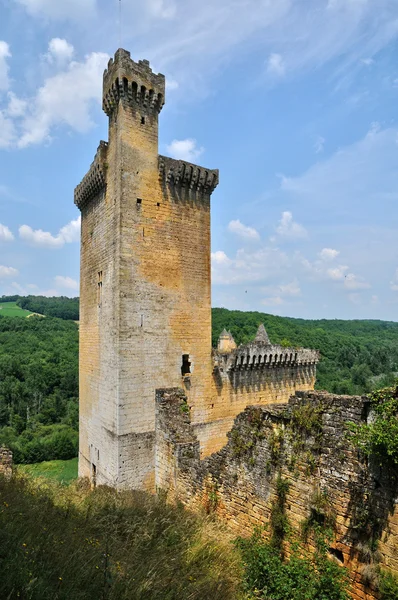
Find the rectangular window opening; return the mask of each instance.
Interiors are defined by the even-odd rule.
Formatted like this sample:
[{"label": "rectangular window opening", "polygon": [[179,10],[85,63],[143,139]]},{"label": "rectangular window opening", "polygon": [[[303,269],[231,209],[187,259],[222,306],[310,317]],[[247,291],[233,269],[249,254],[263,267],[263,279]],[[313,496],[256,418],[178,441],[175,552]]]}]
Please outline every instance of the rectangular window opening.
[{"label": "rectangular window opening", "polygon": [[182,366],[181,368],[182,376],[185,376],[191,373],[191,363],[189,360],[189,354],[183,354],[182,357]]},{"label": "rectangular window opening", "polygon": [[141,119],[141,124],[144,125],[145,123],[145,116],[142,116]]},{"label": "rectangular window opening", "polygon": [[137,205],[141,205],[142,203],[142,199],[141,198],[137,198]]},{"label": "rectangular window opening", "polygon": [[157,202],[157,207],[160,207],[160,202]]},{"label": "rectangular window opening", "polygon": [[99,271],[98,274],[97,293],[97,303],[99,308],[101,307],[102,303],[102,289],[103,285],[102,280],[102,271]]},{"label": "rectangular window opening", "polygon": [[93,487],[96,487],[97,471],[96,466],[93,462],[92,465],[92,483]]}]

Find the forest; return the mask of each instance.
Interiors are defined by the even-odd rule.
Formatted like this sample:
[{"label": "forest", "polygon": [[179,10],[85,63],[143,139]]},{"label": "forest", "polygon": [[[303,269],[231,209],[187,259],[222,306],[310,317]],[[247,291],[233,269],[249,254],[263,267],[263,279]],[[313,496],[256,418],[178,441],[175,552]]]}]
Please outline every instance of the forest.
[{"label": "forest", "polygon": [[[65,319],[72,302],[78,310],[78,299],[49,298],[31,297],[8,297],[8,302],[16,302],[31,311],[47,315],[45,319],[34,315],[27,318],[0,316],[0,444],[12,448],[17,463],[32,463],[48,460],[73,458],[77,454],[78,436],[78,326],[74,321],[75,312],[69,321]],[[315,348],[321,351],[321,359],[317,371],[317,388],[340,394],[361,394],[393,384],[398,373],[398,323],[379,321],[302,320],[275,316],[257,312],[232,311],[215,307],[212,311],[214,347],[223,328],[230,330],[238,344],[253,340],[259,323],[264,323],[272,343],[286,346]],[[58,318],[50,316],[51,309],[65,316]]]},{"label": "forest", "polygon": [[32,463],[54,459],[67,459],[76,456],[78,443],[78,326],[72,321],[34,316],[28,318],[0,317],[0,444],[12,448],[16,463]]}]

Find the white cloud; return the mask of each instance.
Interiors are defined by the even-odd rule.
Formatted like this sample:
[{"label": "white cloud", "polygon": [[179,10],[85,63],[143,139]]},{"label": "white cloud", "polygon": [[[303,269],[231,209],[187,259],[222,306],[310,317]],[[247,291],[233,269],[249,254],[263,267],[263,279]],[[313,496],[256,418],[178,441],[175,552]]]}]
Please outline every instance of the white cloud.
[{"label": "white cloud", "polygon": [[19,229],[19,234],[20,238],[31,246],[49,248],[61,248],[67,243],[75,242],[79,241],[79,236],[81,219],[79,216],[76,220],[72,221],[62,228],[56,236],[54,236],[49,232],[44,231],[40,229],[34,231],[29,225],[22,225]]},{"label": "white cloud", "polygon": [[340,280],[344,279],[347,275],[346,274],[349,268],[348,266],[340,265],[333,268],[327,269],[326,273],[329,278],[333,280]]},{"label": "white cloud", "polygon": [[356,293],[349,293],[348,296],[349,301],[354,304],[356,305],[360,305],[362,302],[362,298],[360,294]]},{"label": "white cloud", "polygon": [[348,206],[360,215],[364,207],[364,197],[367,205],[376,207],[385,202],[387,197],[392,201],[398,199],[398,175],[396,167],[398,128],[381,129],[379,124],[373,123],[364,137],[359,141],[337,151],[327,159],[316,163],[300,176],[296,177],[281,177],[281,191],[295,198],[288,201],[297,201],[297,197],[306,204],[307,209],[322,212],[325,219],[331,212],[345,215]]},{"label": "white cloud", "polygon": [[349,273],[345,276],[344,281],[344,287],[349,290],[352,290],[367,289],[371,287],[369,283],[364,280],[363,278],[359,277],[352,273]]},{"label": "white cloud", "polygon": [[6,278],[9,277],[14,277],[18,275],[19,274],[18,270],[12,267],[8,267],[0,265],[0,279]]},{"label": "white cloud", "polygon": [[229,258],[224,251],[217,251],[213,253],[211,253],[211,256],[212,264],[217,265],[227,265],[232,263],[231,259],[229,259]]},{"label": "white cloud", "polygon": [[340,253],[338,250],[330,248],[323,248],[319,254],[322,260],[329,261],[331,261],[335,259]]},{"label": "white cloud", "polygon": [[7,242],[12,241],[14,240],[14,236],[8,227],[0,223],[0,242]]},{"label": "white cloud", "polygon": [[393,291],[398,291],[398,269],[396,269],[394,276],[390,283],[390,286]]},{"label": "white cloud", "polygon": [[79,282],[70,277],[64,276],[56,276],[54,281],[57,286],[63,288],[77,291],[79,288]]},{"label": "white cloud", "polygon": [[285,64],[283,58],[280,54],[276,53],[272,53],[269,57],[267,63],[267,72],[271,74],[275,75],[282,78],[285,74],[286,69]]},{"label": "white cloud", "polygon": [[14,144],[16,137],[16,133],[13,121],[11,119],[7,118],[4,112],[0,110],[0,149],[8,148]]},{"label": "white cloud", "polygon": [[323,152],[324,148],[325,140],[326,142],[325,138],[319,135],[316,139],[314,143],[314,147],[316,154],[319,154]]},{"label": "white cloud", "polygon": [[238,220],[232,220],[228,225],[228,231],[235,234],[239,237],[246,240],[259,240],[260,236],[256,229],[252,227],[244,225]]},{"label": "white cloud", "polygon": [[17,97],[13,92],[9,92],[8,95],[9,102],[6,111],[5,111],[8,117],[16,118],[24,116],[26,114],[28,103],[25,101]]},{"label": "white cloud", "polygon": [[267,294],[267,299],[271,298],[283,298],[290,297],[288,298],[296,297],[301,295],[301,289],[298,281],[299,280],[295,279],[290,282],[286,284],[272,285],[267,286],[262,288],[261,291],[265,294]]},{"label": "white cloud", "polygon": [[276,229],[277,233],[281,236],[290,239],[302,239],[307,237],[307,232],[303,226],[299,224],[294,221],[292,213],[288,211],[283,211],[281,219]]},{"label": "white cloud", "polygon": [[74,52],[74,47],[64,39],[58,38],[53,38],[49,43],[47,59],[50,63],[54,62],[61,65],[64,64],[72,59]]},{"label": "white cloud", "polygon": [[93,124],[90,114],[91,104],[99,102],[101,98],[102,74],[109,57],[103,53],[90,53],[83,62],[72,61],[66,69],[47,79],[32,101],[29,112],[21,123],[21,132],[18,146],[22,148],[48,140],[53,127],[64,124],[79,132],[84,132],[91,128]]},{"label": "white cloud", "polygon": [[301,294],[301,290],[298,282],[297,279],[287,284],[282,284],[278,287],[282,295],[287,296],[298,296]]},{"label": "white cloud", "polygon": [[162,19],[170,19],[175,16],[177,8],[176,3],[171,1],[165,0],[147,0],[150,12],[154,17]]},{"label": "white cloud", "polygon": [[8,75],[9,67],[7,61],[7,59],[11,57],[10,49],[8,43],[0,40],[0,91],[8,90],[9,85],[9,79]]},{"label": "white cloud", "polygon": [[173,140],[170,145],[167,146],[167,151],[172,158],[178,159],[185,160],[189,162],[194,162],[202,155],[204,151],[204,147],[198,147],[195,139],[188,138],[184,140]]},{"label": "white cloud", "polygon": [[179,88],[179,82],[169,77],[167,77],[166,80],[166,91],[171,91],[175,90]]},{"label": "white cloud", "polygon": [[281,297],[277,296],[273,297],[267,297],[261,300],[261,304],[265,305],[266,306],[278,306],[284,303],[284,301]]},{"label": "white cloud", "polygon": [[63,227],[61,229],[58,235],[67,243],[78,242],[80,241],[81,219],[80,215],[77,219],[73,220]]},{"label": "white cloud", "polygon": [[361,63],[366,66],[372,66],[375,62],[376,61],[372,58],[363,58],[365,59],[361,59]]},{"label": "white cloud", "polygon": [[79,20],[94,13],[96,5],[96,0],[15,0],[26,7],[27,12],[33,15],[39,15],[56,19]]},{"label": "white cloud", "polygon": [[280,277],[282,272],[285,272],[289,264],[289,260],[286,254],[277,248],[271,247],[263,247],[253,253],[244,249],[239,249],[234,258],[228,257],[224,251],[218,251],[212,254],[212,283],[224,285],[253,282],[264,282],[276,277]]}]

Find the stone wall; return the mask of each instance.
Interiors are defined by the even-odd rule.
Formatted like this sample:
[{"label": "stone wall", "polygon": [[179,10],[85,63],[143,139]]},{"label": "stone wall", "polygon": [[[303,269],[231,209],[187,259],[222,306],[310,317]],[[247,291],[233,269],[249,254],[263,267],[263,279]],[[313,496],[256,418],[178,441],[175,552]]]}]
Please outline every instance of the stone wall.
[{"label": "stone wall", "polygon": [[12,475],[13,467],[13,455],[11,451],[5,448],[0,448],[0,475],[4,475],[5,477],[9,477]]},{"label": "stone wall", "polygon": [[350,569],[351,595],[357,600],[378,598],[372,583],[376,563],[398,572],[398,512],[396,508],[398,493],[396,482],[384,467],[365,460],[351,443],[348,422],[360,423],[368,418],[369,404],[365,397],[337,396],[319,392],[297,392],[287,404],[249,407],[237,417],[225,448],[203,460],[199,458],[198,443],[189,422],[184,395],[179,390],[158,390],[156,398],[157,408],[157,435],[159,454],[157,458],[157,486],[167,490],[170,498],[177,498],[189,507],[205,506],[227,522],[237,533],[250,535],[254,526],[269,523],[273,508],[278,502],[277,481],[281,478],[290,484],[285,506],[288,521],[301,540],[304,524],[309,530],[306,547],[313,549],[311,522],[330,523],[335,533],[330,546],[330,555]]}]

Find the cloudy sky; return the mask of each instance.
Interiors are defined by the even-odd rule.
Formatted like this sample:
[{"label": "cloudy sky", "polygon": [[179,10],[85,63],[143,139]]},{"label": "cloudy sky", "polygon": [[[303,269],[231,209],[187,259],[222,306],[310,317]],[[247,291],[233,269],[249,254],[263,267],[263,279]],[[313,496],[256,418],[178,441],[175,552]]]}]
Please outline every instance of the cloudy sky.
[{"label": "cloudy sky", "polygon": [[159,152],[220,169],[220,184],[212,198],[212,245],[213,305],[309,318],[376,318],[398,321],[398,0],[121,0],[122,22],[119,28],[119,0],[0,0],[0,294],[16,293],[78,295],[80,216],[73,203],[73,190],[90,165],[100,139],[107,139],[107,120],[100,107],[103,66],[121,43],[135,59],[148,58],[153,68],[167,75],[167,103],[161,114]]}]

